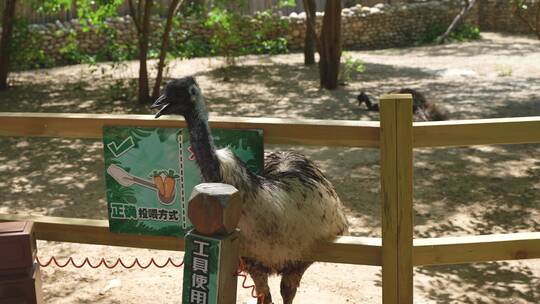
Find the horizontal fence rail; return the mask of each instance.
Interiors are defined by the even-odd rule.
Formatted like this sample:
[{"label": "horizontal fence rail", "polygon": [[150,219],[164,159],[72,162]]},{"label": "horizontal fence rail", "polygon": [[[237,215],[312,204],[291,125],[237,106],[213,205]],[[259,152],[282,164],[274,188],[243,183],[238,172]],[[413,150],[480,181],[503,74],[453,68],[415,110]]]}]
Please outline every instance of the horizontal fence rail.
[{"label": "horizontal fence rail", "polygon": [[[338,146],[365,147],[376,148],[379,144],[379,122],[346,121],[334,120],[312,120],[290,119],[264,118],[217,117],[210,120],[210,126],[214,128],[237,129],[262,129],[264,133],[264,142],[271,144],[325,145]],[[120,115],[98,114],[70,114],[48,113],[0,113],[0,136],[27,136],[50,137],[87,138],[101,138],[103,126],[175,127],[186,128],[185,121],[179,117],[166,116],[157,120],[151,115]]]},{"label": "horizontal fence rail", "polygon": [[531,259],[540,258],[540,232],[525,232],[523,233],[480,235],[472,236],[430,238],[413,240],[414,248],[413,262],[414,266],[429,265],[458,264],[474,262],[479,262],[503,260],[510,260]]},{"label": "horizontal fence rail", "polygon": [[512,144],[535,143],[540,142],[540,116],[534,117],[503,118],[434,122],[423,122],[413,123],[414,128],[413,147],[438,147],[461,146],[501,144]]},{"label": "horizontal fence rail", "polygon": [[[210,121],[210,127],[232,129],[263,129],[265,143],[274,144],[317,145],[374,148],[379,148],[379,121],[324,120],[227,117],[212,117]],[[163,119],[155,120],[152,115],[73,114],[53,113],[0,113],[0,136],[25,136],[81,138],[102,138],[102,126],[181,127],[186,127],[183,119],[165,115]],[[502,144],[540,143],[540,117],[522,117],[520,118],[485,119],[436,122],[413,122],[413,147],[439,147]]]},{"label": "horizontal fence rail", "polygon": [[[540,258],[540,232],[523,233],[434,238],[415,239],[413,243],[413,266],[455,264],[489,261],[532,259]],[[40,240],[126,247],[180,251],[184,251],[184,239],[175,237],[135,235],[109,232],[108,220],[98,220],[12,214],[0,214],[0,222],[11,221],[33,221],[35,226],[36,238]],[[363,265],[380,266],[382,254],[381,238],[342,236],[331,242],[321,242],[305,259],[313,261]]]},{"label": "horizontal fence rail", "polygon": [[[89,244],[167,250],[184,251],[184,239],[179,237],[149,236],[109,232],[108,220],[96,220],[42,216],[0,214],[0,222],[13,221],[30,221],[34,223],[36,238],[40,240]],[[381,243],[380,238],[358,237],[345,237],[339,238],[333,242],[327,242],[319,243],[305,260],[339,263],[370,265],[377,266],[381,264]]]}]

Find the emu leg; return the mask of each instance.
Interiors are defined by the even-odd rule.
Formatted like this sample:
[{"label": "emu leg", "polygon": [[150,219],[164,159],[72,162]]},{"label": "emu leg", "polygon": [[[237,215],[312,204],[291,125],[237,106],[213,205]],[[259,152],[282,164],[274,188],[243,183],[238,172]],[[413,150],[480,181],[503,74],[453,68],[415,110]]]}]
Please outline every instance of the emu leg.
[{"label": "emu leg", "polygon": [[282,278],[280,286],[280,290],[283,300],[283,304],[292,304],[294,298],[296,294],[298,288],[300,284],[301,279],[304,273],[307,269],[313,262],[293,262],[286,266],[282,271]]},{"label": "emu leg", "polygon": [[250,275],[254,281],[257,294],[258,295],[264,294],[264,299],[262,298],[258,298],[257,304],[271,304],[272,300],[270,290],[268,284],[268,273],[262,271],[258,271],[257,270],[253,271],[249,271]]},{"label": "emu leg", "polygon": [[259,297],[257,303],[258,304],[272,304],[272,299],[269,286],[268,285],[268,277],[271,271],[271,269],[252,259],[248,258],[243,258],[245,262],[246,270],[250,275],[254,282],[256,291],[258,295],[264,294],[264,303]]}]

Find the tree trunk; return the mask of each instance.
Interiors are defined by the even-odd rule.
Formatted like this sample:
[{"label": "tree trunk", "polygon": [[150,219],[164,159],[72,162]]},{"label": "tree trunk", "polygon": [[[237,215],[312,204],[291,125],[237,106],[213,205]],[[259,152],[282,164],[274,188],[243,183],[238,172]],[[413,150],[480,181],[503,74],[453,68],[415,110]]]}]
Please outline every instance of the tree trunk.
[{"label": "tree trunk", "polygon": [[536,11],[535,21],[536,21],[535,33],[536,33],[538,39],[540,40],[540,1],[537,1],[536,6],[537,6]]},{"label": "tree trunk", "polygon": [[341,1],[337,0],[326,0],[325,14],[323,20],[320,42],[320,48],[319,53],[320,57],[319,62],[320,86],[330,90],[336,89],[338,85],[338,79],[341,51]]},{"label": "tree trunk", "polygon": [[169,6],[167,18],[162,38],[161,47],[159,57],[159,61],[157,67],[157,74],[152,93],[152,99],[155,100],[159,95],[162,80],[163,76],[163,72],[165,65],[165,60],[169,45],[169,38],[172,27],[172,20],[178,8],[182,3],[179,4],[180,0],[173,0]]},{"label": "tree trunk", "polygon": [[7,81],[9,70],[9,60],[10,54],[9,50],[11,37],[14,25],[14,18],[16,10],[16,0],[6,0],[4,11],[2,26],[2,34],[0,38],[0,91],[8,89],[8,81]]},{"label": "tree trunk", "polygon": [[469,12],[473,7],[476,1],[477,0],[465,0],[466,2],[465,6],[464,6],[460,12],[454,19],[450,25],[445,32],[440,36],[436,40],[438,44],[443,44],[452,32],[463,20],[467,15]]},{"label": "tree trunk", "polygon": [[141,26],[141,30],[139,33],[139,70],[138,93],[138,102],[142,104],[147,103],[151,101],[149,93],[148,73],[147,64],[147,60],[149,45],[150,21],[152,5],[153,5],[153,0],[146,0],[144,4],[144,13],[142,16],[143,20]]},{"label": "tree trunk", "polygon": [[303,0],[304,11],[306,12],[306,28],[304,46],[304,65],[310,65],[315,64],[315,55],[317,34],[316,33],[316,4],[315,0]]}]

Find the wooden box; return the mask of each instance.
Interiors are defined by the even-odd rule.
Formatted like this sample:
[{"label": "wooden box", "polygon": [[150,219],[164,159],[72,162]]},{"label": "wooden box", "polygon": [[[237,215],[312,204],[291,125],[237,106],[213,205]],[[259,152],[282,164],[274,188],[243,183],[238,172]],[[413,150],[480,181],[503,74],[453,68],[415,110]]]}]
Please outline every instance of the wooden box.
[{"label": "wooden box", "polygon": [[6,275],[0,276],[0,303],[5,304],[43,304],[41,288],[40,269],[37,263],[25,274]]},{"label": "wooden box", "polygon": [[40,271],[39,265],[33,261],[35,261],[37,250],[36,241],[32,222],[6,222],[0,224],[0,303],[4,304],[35,304],[42,303]]},{"label": "wooden box", "polygon": [[36,241],[32,222],[6,222],[4,223],[0,223],[0,248],[3,248],[0,251],[0,276],[4,275],[21,274],[28,274],[31,269],[33,268],[37,250]]}]

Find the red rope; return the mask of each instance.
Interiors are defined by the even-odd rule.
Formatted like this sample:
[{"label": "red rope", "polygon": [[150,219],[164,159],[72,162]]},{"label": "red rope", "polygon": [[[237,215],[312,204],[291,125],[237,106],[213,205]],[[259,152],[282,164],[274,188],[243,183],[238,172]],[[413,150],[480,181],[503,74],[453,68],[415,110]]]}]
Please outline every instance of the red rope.
[{"label": "red rope", "polygon": [[[79,269],[87,265],[91,268],[95,269],[103,266],[109,269],[113,269],[119,265],[126,269],[130,269],[136,266],[142,269],[146,269],[153,265],[158,268],[164,268],[170,264],[176,268],[183,267],[184,261],[177,264],[169,257],[166,262],[160,265],[152,257],[146,265],[142,265],[136,257],[130,265],[126,265],[121,258],[117,258],[115,262],[111,264],[107,263],[106,258],[101,258],[97,264],[93,264],[87,256],[81,264],[77,264],[71,256],[63,264],[58,262],[58,260],[53,256],[45,263],[42,262],[39,257],[36,256],[36,260],[41,267],[47,267],[53,264],[60,268],[64,268],[71,264],[75,268]],[[237,276],[243,278],[242,285],[243,289],[251,289],[251,295],[253,298],[260,299],[260,303],[264,303],[265,298],[264,294],[257,295],[255,288],[255,285],[247,285],[247,274],[245,274],[245,264],[242,258],[240,260],[240,265],[239,270],[234,274]]]},{"label": "red rope", "polygon": [[236,276],[241,277],[243,278],[242,285],[243,289],[251,289],[251,294],[252,298],[260,299],[260,303],[264,303],[265,298],[265,294],[261,294],[257,295],[257,293],[255,289],[255,285],[246,285],[247,277],[245,273],[245,264],[242,258],[240,258],[239,266],[239,270],[235,273]]},{"label": "red rope", "polygon": [[[126,269],[130,269],[136,266],[142,269],[146,269],[153,265],[158,268],[164,268],[170,264],[176,268],[183,267],[184,261],[177,264],[169,257],[166,262],[160,265],[152,257],[146,265],[142,265],[136,257],[130,265],[126,265],[121,258],[117,258],[114,263],[110,264],[103,258],[96,264],[92,264],[87,256],[81,264],[77,264],[71,256],[63,264],[58,262],[58,260],[53,256],[44,264],[36,255],[36,260],[41,267],[47,267],[53,264],[60,268],[64,268],[71,264],[74,267],[79,269],[87,265],[91,268],[95,269],[103,266],[109,269],[113,269],[119,265]],[[255,285],[247,285],[247,276],[245,273],[245,264],[242,258],[240,261],[240,269],[234,274],[237,276],[243,278],[242,285],[243,289],[251,289],[251,295],[253,298],[260,299],[260,303],[264,303],[265,298],[264,294],[257,295],[255,288]]]},{"label": "red rope", "polygon": [[35,257],[38,263],[41,267],[48,267],[52,263],[60,268],[65,268],[70,264],[74,267],[79,269],[87,265],[92,268],[95,269],[103,266],[109,269],[113,269],[119,265],[126,269],[130,269],[136,266],[142,269],[146,269],[153,265],[158,268],[164,268],[170,264],[177,268],[181,267],[184,263],[183,261],[178,264],[174,263],[171,257],[169,257],[166,262],[160,265],[152,257],[146,265],[142,265],[136,257],[133,262],[127,266],[121,258],[117,258],[115,262],[109,265],[106,260],[102,257],[97,264],[92,264],[87,256],[81,264],[77,264],[72,257],[69,257],[64,264],[59,263],[57,259],[53,255],[46,263],[42,263],[39,257]]}]

